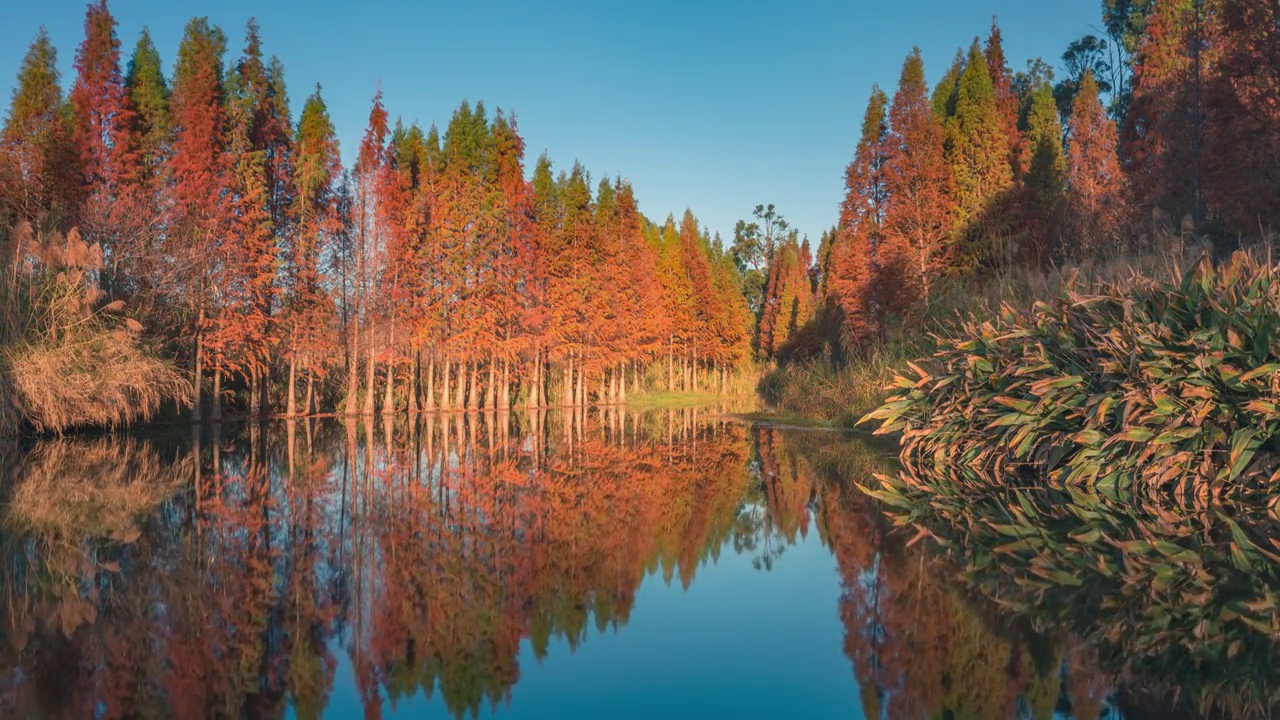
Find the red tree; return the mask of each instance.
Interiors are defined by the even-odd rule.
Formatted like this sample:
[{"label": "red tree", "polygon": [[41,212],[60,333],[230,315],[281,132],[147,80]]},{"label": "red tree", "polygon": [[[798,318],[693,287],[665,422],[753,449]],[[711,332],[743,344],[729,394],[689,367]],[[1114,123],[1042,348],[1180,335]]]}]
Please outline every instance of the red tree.
[{"label": "red tree", "polygon": [[[190,311],[193,342],[191,362],[197,396],[193,415],[201,417],[202,374],[206,365],[220,367],[224,358],[221,348],[205,348],[210,319],[216,315],[212,301],[217,288],[210,283],[225,225],[225,202],[229,177],[225,165],[225,123],[221,69],[226,40],[221,30],[199,17],[188,23],[180,48],[172,99],[173,142],[171,162],[170,213],[165,254],[175,264],[171,276]],[[214,414],[220,414],[220,373],[215,373]]]},{"label": "red tree", "polygon": [[933,110],[926,91],[923,62],[917,48],[905,61],[898,89],[890,109],[885,183],[889,198],[884,218],[885,264],[901,263],[903,275],[925,304],[929,303],[934,281],[946,268],[952,250],[950,240],[953,226],[952,183],[944,148],[944,130]]},{"label": "red tree", "polygon": [[1214,76],[1206,83],[1205,96],[1209,107],[1206,132],[1206,197],[1216,213],[1237,233],[1280,229],[1280,10],[1275,3],[1252,0],[1221,0],[1221,29],[1215,54],[1220,58]]},{"label": "red tree", "polygon": [[1068,198],[1074,233],[1081,248],[1086,251],[1096,251],[1118,240],[1125,212],[1125,185],[1118,158],[1117,133],[1114,122],[1107,116],[1099,98],[1098,88],[1091,72],[1085,72],[1074,102],[1068,130],[1067,171]]}]

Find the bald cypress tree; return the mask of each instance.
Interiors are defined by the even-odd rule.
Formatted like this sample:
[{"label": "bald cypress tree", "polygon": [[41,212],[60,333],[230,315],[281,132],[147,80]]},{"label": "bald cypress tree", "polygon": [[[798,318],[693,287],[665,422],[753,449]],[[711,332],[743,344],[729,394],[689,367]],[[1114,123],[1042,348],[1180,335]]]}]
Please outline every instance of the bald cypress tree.
[{"label": "bald cypress tree", "polygon": [[1027,121],[1026,141],[1029,147],[1030,163],[1023,178],[1024,208],[1027,220],[1026,229],[1029,235],[1025,249],[1027,261],[1044,266],[1061,246],[1064,216],[1066,164],[1062,144],[1062,129],[1052,87],[1045,82],[1034,93]]},{"label": "bald cypress tree", "polygon": [[128,62],[125,82],[129,103],[133,111],[134,133],[138,140],[140,154],[149,177],[153,177],[160,172],[167,157],[171,126],[169,110],[169,89],[164,75],[160,57],[148,30],[144,27]]},{"label": "bald cypress tree", "polygon": [[837,231],[828,241],[831,245],[824,284],[833,307],[838,313],[842,345],[848,350],[878,332],[883,303],[877,295],[884,290],[881,283],[883,228],[888,192],[886,177],[889,132],[887,95],[878,86],[873,89],[862,124],[861,136],[852,161],[846,171],[846,190]]},{"label": "bald cypress tree", "polygon": [[75,152],[71,139],[72,117],[62,97],[55,49],[45,29],[41,28],[23,58],[8,115],[0,132],[0,153],[9,178],[6,196],[0,200],[8,209],[0,219],[0,232],[7,232],[15,221],[28,221],[38,226],[60,227],[71,219],[74,198],[81,185],[75,179]]},{"label": "bald cypress tree", "polygon": [[1121,131],[1122,155],[1134,195],[1134,210],[1140,213],[1168,214],[1175,222],[1186,215],[1198,222],[1204,214],[1203,181],[1203,151],[1206,140],[1205,81],[1212,71],[1217,45],[1211,42],[1215,30],[1219,0],[1166,0],[1156,3],[1146,23],[1144,37],[1135,58],[1132,96]]},{"label": "bald cypress tree", "polygon": [[1218,67],[1204,87],[1207,113],[1205,165],[1206,179],[1206,200],[1232,231],[1249,234],[1261,227],[1274,231],[1280,228],[1280,7],[1275,3],[1250,0],[1221,0],[1221,30],[1217,36]]},{"label": "bald cypress tree", "polygon": [[955,114],[948,122],[949,158],[954,184],[957,232],[973,256],[969,259],[981,262],[993,258],[1007,262],[1012,250],[1006,246],[1000,203],[1004,202],[1013,182],[1010,159],[1010,140],[1000,113],[995,88],[979,42],[975,39],[959,84]]},{"label": "bald cypress tree", "polygon": [[960,80],[965,71],[968,59],[966,53],[958,47],[951,65],[935,87],[932,96],[932,106],[935,113],[944,124],[955,115],[958,101]]},{"label": "bald cypress tree", "polygon": [[189,307],[191,320],[193,385],[196,389],[195,418],[200,419],[204,368],[215,367],[214,414],[219,414],[221,368],[224,355],[222,348],[206,346],[207,332],[216,312],[213,278],[218,268],[219,247],[225,232],[229,174],[226,169],[226,119],[224,103],[223,62],[226,40],[222,31],[202,17],[189,21],[179,48],[171,107],[174,135],[169,170],[169,214],[164,252],[175,261],[174,289]]},{"label": "bald cypress tree", "polygon": [[1091,72],[1086,72],[1081,81],[1072,110],[1068,128],[1067,173],[1071,228],[1082,253],[1097,252],[1118,240],[1126,213],[1126,188],[1119,162],[1117,128],[1103,107]]},{"label": "bald cypress tree", "polygon": [[992,82],[998,114],[1005,134],[1009,140],[1010,162],[1015,177],[1025,170],[1020,161],[1022,154],[1023,139],[1019,128],[1020,102],[1013,86],[1013,78],[1008,65],[1003,46],[1003,36],[997,22],[993,17],[991,30],[984,49],[984,56]]},{"label": "bald cypress tree", "polygon": [[314,412],[314,385],[326,347],[334,341],[333,315],[335,309],[331,297],[325,290],[325,275],[321,259],[335,244],[340,228],[337,199],[341,170],[338,139],[318,85],[316,91],[306,100],[297,126],[292,197],[297,228],[287,236],[284,248],[283,308],[289,366],[286,406],[289,415],[297,412],[296,387],[299,371],[305,374],[307,390],[303,413]]},{"label": "bald cypress tree", "polygon": [[[916,48],[905,60],[898,88],[889,111],[889,132],[886,142],[885,186],[889,197],[884,216],[883,232],[885,251],[902,264],[904,282],[903,297],[912,292],[928,305],[936,279],[949,267],[954,247],[952,240],[954,225],[951,172],[948,167],[944,143],[945,131],[929,100],[920,50]],[[905,309],[905,300],[897,309]]]}]

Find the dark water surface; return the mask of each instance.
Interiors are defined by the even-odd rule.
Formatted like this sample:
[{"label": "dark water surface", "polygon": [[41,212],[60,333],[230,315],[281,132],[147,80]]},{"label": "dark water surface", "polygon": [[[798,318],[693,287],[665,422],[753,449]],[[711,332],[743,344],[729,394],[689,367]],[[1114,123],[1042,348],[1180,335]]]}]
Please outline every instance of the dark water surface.
[{"label": "dark water surface", "polygon": [[[1255,561],[1240,566],[1224,540],[1186,518],[1158,520],[1186,531],[1151,546],[1177,559],[1168,567],[1134,560],[1140,550],[1095,544],[1063,498],[1031,498],[1012,520],[1005,505],[908,518],[900,529],[856,486],[884,467],[882,455],[832,433],[789,431],[734,422],[716,408],[657,411],[434,416],[410,423],[299,421],[139,436],[46,440],[0,450],[4,508],[0,536],[0,717],[68,717],[937,718],[1266,717],[1274,693],[1276,571]],[[1138,516],[1101,512],[1104,537],[1159,532]],[[1257,540],[1258,522],[1236,527]]]}]

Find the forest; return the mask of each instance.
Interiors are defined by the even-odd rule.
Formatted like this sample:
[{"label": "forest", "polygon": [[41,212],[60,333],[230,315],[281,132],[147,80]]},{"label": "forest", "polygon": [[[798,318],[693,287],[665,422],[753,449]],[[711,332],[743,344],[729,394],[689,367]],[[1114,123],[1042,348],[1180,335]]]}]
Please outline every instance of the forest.
[{"label": "forest", "polygon": [[873,87],[860,125],[850,122],[850,160],[837,222],[814,246],[772,205],[762,205],[726,239],[710,236],[691,211],[656,224],[642,214],[626,179],[593,179],[579,163],[558,172],[544,154],[528,169],[516,115],[463,101],[442,131],[395,119],[376,91],[352,167],[345,167],[319,84],[292,118],[282,61],[266,54],[258,24],[248,21],[240,53],[231,52],[225,32],[202,17],[189,21],[170,73],[144,28],[126,61],[106,0],[90,3],[68,93],[62,91],[54,47],[42,29],[27,50],[0,137],[0,427],[58,431],[79,426],[114,426],[188,408],[194,420],[250,415],[363,414],[625,403],[638,393],[739,394],[758,378],[765,399],[820,415],[856,417],[878,405],[891,372],[932,351],[931,334],[956,328],[955,318],[996,314],[1005,303],[1029,306],[1082,277],[1116,281],[1125,270],[1267,244],[1280,218],[1280,17],[1275,4],[1238,0],[1103,0],[1098,33],[1072,42],[1056,64],[1035,57],[1014,71],[997,21],[930,84],[920,49],[908,53],[893,93]]},{"label": "forest", "polygon": [[463,101],[442,131],[394,120],[378,91],[353,166],[343,168],[335,132],[319,84],[292,119],[282,61],[266,55],[258,24],[248,21],[241,53],[231,59],[225,32],[202,17],[189,21],[170,74],[145,28],[126,62],[110,8],[103,0],[89,4],[69,93],[63,94],[51,40],[41,28],[24,58],[0,139],[0,314],[0,429],[62,430],[78,426],[115,426],[185,405],[196,420],[235,415],[361,414],[617,403],[646,390],[722,394],[750,358],[751,321],[732,259],[691,213],[655,224],[642,215],[627,180],[603,178],[597,184],[579,163],[557,173],[548,157],[538,157],[529,179],[516,115]]},{"label": "forest", "polygon": [[[1252,0],[1102,0],[1101,33],[1071,42],[1058,66],[1037,57],[1013,72],[997,23],[984,40],[976,38],[930,87],[919,48],[907,55],[894,94],[873,87],[845,179],[846,193],[835,228],[824,234],[815,252],[792,232],[775,233],[779,217],[774,207],[758,208],[755,220],[739,224],[730,252],[750,268],[764,237],[783,238],[761,263],[745,292],[762,308],[757,348],[762,356],[786,362],[824,357],[837,367],[865,367],[882,361],[884,353],[921,357],[931,350],[925,333],[955,326],[948,318],[998,311],[1003,302],[1031,303],[1052,295],[1068,275],[1089,273],[1113,280],[1117,267],[1143,269],[1159,257],[1207,251],[1212,255],[1267,242],[1280,224],[1280,12],[1275,3]],[[789,377],[778,382],[800,384],[799,396],[824,392],[821,382]],[[889,380],[873,372],[874,394]],[[902,369],[902,356],[887,359]]]}]

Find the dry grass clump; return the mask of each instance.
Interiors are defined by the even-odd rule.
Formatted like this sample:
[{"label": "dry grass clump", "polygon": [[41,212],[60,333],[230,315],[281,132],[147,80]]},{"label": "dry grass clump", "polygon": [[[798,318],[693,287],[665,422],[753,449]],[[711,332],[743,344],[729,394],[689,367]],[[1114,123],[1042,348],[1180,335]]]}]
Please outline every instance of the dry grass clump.
[{"label": "dry grass clump", "polygon": [[16,235],[19,252],[0,285],[0,308],[4,321],[0,336],[0,434],[26,425],[42,432],[89,426],[114,427],[139,419],[150,419],[166,399],[184,403],[190,397],[190,385],[184,376],[146,347],[141,338],[142,327],[137,321],[117,315],[125,308],[122,301],[105,302],[95,278],[104,266],[101,247],[86,244],[74,229],[64,237],[37,235],[25,226]]},{"label": "dry grass clump", "polygon": [[896,378],[888,401],[865,419],[881,423],[877,433],[901,436],[901,459],[909,469],[944,492],[1020,478],[1104,490],[1139,488],[1214,495],[1244,487],[1275,489],[1280,477],[1275,455],[1280,434],[1280,284],[1270,266],[1240,252],[1218,269],[1206,257],[1174,282],[1157,281],[1136,273],[1126,280],[1077,291],[1069,282],[1061,293],[1023,311],[1007,304],[998,319],[965,322],[954,335],[936,337],[938,351]]},{"label": "dry grass clump", "polygon": [[0,364],[6,366],[23,420],[37,431],[63,431],[77,426],[116,427],[137,420],[150,420],[165,399],[188,397],[190,385],[171,365],[144,352],[133,337],[116,333],[104,333],[62,343],[26,345],[4,352]]},{"label": "dry grass clump", "polygon": [[177,491],[192,473],[190,458],[174,462],[165,462],[150,445],[131,438],[89,438],[42,440],[15,457],[6,458],[0,452],[0,459],[13,464],[7,478],[11,488],[5,520],[10,527],[29,533],[72,540],[87,536],[127,539],[137,518],[151,511]]}]

